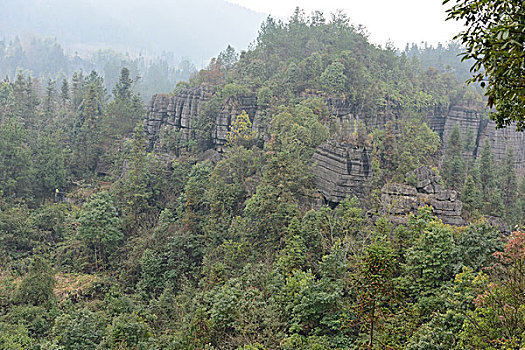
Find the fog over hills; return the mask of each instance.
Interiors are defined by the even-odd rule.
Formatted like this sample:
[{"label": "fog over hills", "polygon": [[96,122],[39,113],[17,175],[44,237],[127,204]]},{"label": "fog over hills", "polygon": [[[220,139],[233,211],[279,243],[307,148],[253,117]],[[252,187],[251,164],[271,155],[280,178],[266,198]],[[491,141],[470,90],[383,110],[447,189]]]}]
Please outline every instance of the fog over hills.
[{"label": "fog over hills", "polygon": [[189,58],[198,65],[207,63],[208,59],[215,55],[229,44],[239,50],[247,48],[248,44],[256,37],[258,28],[265,15],[221,0],[157,0],[143,1],[109,0],[2,0],[2,21],[0,21],[0,38],[7,36],[34,34],[54,37],[67,48],[80,51],[98,48],[110,47],[123,51],[158,54],[164,51],[173,51],[176,56]]}]

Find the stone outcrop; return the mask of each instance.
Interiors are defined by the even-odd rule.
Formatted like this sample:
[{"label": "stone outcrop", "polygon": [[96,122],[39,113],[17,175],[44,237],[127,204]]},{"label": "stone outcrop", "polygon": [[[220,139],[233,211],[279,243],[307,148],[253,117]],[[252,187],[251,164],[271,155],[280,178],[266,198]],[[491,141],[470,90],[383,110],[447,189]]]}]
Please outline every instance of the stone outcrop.
[{"label": "stone outcrop", "polygon": [[204,87],[199,88],[183,90],[178,95],[170,96],[164,94],[154,95],[147,109],[147,114],[144,122],[146,133],[146,140],[148,144],[148,149],[153,150],[158,149],[159,145],[159,140],[162,128],[169,128],[180,131],[180,142],[184,142],[190,140],[193,136],[192,125],[199,115],[199,111],[202,103],[210,99],[212,95],[212,91]]},{"label": "stone outcrop", "polygon": [[[205,87],[197,87],[199,88],[186,89],[175,95],[170,96],[163,94],[153,96],[152,100],[148,106],[146,118],[144,122],[146,133],[146,138],[149,150],[161,151],[160,136],[163,131],[169,130],[176,131],[180,133],[178,141],[181,144],[195,138],[196,125],[203,102],[208,101],[212,95],[212,90]],[[241,114],[243,110],[247,112],[253,125],[255,130],[264,129],[259,120],[260,114],[257,110],[256,98],[254,94],[248,95],[236,96],[228,98],[223,104],[220,111],[215,118],[211,135],[213,144],[215,148],[220,150],[227,142],[227,133],[232,122],[237,115]]]},{"label": "stone outcrop", "polygon": [[[227,142],[227,134],[230,130],[230,128],[237,115],[241,114],[243,110],[248,114],[252,123],[252,127],[255,131],[260,123],[257,123],[260,117],[257,110],[257,100],[255,95],[243,95],[228,98],[226,102],[223,105],[220,112],[217,117],[212,135],[214,142],[214,144],[217,149],[221,149]],[[253,128],[253,124],[255,121],[255,128]]]},{"label": "stone outcrop", "polygon": [[486,140],[489,142],[495,161],[501,161],[504,157],[505,153],[511,148],[513,149],[516,157],[515,161],[517,172],[522,175],[525,175],[525,132],[516,132],[514,125],[501,129],[496,129],[496,124],[491,120],[482,117],[478,112],[464,108],[458,107],[453,107],[446,116],[437,115],[429,118],[429,126],[435,131],[439,133],[445,147],[447,146],[450,134],[456,123],[459,127],[463,141],[470,134],[472,138],[472,148],[465,155],[468,157],[478,157]]},{"label": "stone outcrop", "polygon": [[433,213],[446,224],[459,225],[466,224],[461,216],[462,208],[462,203],[458,198],[456,191],[443,188],[441,184],[441,177],[433,170],[425,166],[415,170],[406,174],[406,179],[413,184],[403,184],[391,183],[384,186],[381,194],[382,209],[380,214],[389,216],[394,221],[401,223],[406,221],[409,213],[414,212],[421,206],[430,205],[433,209]]},{"label": "stone outcrop", "polygon": [[[513,147],[516,157],[516,169],[520,175],[525,175],[525,133],[516,132],[512,126],[504,129],[495,129],[495,123],[481,116],[478,112],[462,107],[454,107],[447,111],[437,110],[425,118],[429,126],[440,135],[446,148],[450,133],[455,124],[459,125],[463,140],[470,134],[472,138],[472,149],[466,152],[465,156],[472,157],[479,155],[485,140],[489,141],[496,161],[502,160],[507,150]],[[210,99],[213,92],[210,88],[203,86],[195,88],[183,90],[175,95],[154,95],[148,108],[145,123],[147,141],[150,150],[160,150],[159,140],[162,129],[174,130],[180,133],[179,144],[194,138],[194,129],[202,103]],[[214,148],[220,151],[226,142],[226,136],[233,119],[244,110],[248,113],[254,129],[263,139],[266,135],[269,123],[262,118],[263,113],[257,105],[257,101],[254,93],[231,97],[225,101],[215,120],[212,133],[212,141]],[[359,117],[351,113],[356,109],[348,101],[338,98],[326,98],[327,106],[338,122],[351,132],[355,130],[357,121],[363,122],[369,130],[383,126],[387,121],[396,117],[388,115]]]},{"label": "stone outcrop", "polygon": [[362,198],[368,194],[372,175],[372,165],[371,150],[366,148],[337,142],[332,139],[320,145],[313,156],[312,161],[314,165],[313,170],[315,177],[316,185],[319,191],[328,203],[339,203],[348,196],[356,196]]},{"label": "stone outcrop", "polygon": [[[501,161],[508,149],[513,148],[516,157],[515,166],[519,175],[525,175],[525,132],[516,132],[514,125],[500,129],[496,129],[496,124],[478,111],[463,106],[454,106],[450,110],[442,109],[437,109],[424,118],[431,129],[439,134],[445,149],[448,143],[450,133],[457,123],[464,141],[470,134],[472,147],[464,155],[468,158],[472,159],[480,154],[485,141],[488,140],[496,162]],[[346,123],[351,132],[356,128],[356,123],[359,121],[365,124],[369,130],[383,127],[387,121],[395,121],[403,116],[388,115],[356,116],[351,112],[356,109],[345,100],[330,98],[326,102],[331,112],[341,124]]]}]

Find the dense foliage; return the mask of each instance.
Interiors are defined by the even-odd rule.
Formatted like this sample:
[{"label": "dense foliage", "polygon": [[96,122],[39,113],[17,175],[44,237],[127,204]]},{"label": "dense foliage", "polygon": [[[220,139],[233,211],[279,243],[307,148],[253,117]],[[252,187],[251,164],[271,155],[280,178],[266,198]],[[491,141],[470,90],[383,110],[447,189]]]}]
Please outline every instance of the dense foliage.
[{"label": "dense foliage", "polygon": [[[198,130],[190,142],[175,145],[170,155],[147,152],[142,118],[144,111],[127,68],[123,68],[109,98],[99,73],[76,73],[57,90],[52,81],[39,93],[38,81],[22,73],[0,84],[0,349],[318,349],[490,349],[523,347],[523,228],[525,208],[525,182],[516,175],[512,151],[497,165],[487,142],[477,159],[473,155],[472,140],[453,130],[443,153],[439,136],[422,119],[425,115],[463,103],[473,107],[479,97],[474,90],[466,90],[451,72],[421,68],[417,59],[369,44],[362,30],[352,27],[344,15],[337,14],[328,22],[318,12],[308,18],[298,10],[286,24],[268,17],[253,48],[238,55],[229,47],[190,81],[176,87],[176,92],[187,86],[205,85],[214,95],[199,110]],[[434,216],[430,207],[421,207],[400,224],[378,214],[382,184],[405,181],[405,173],[423,165],[440,166],[445,186],[459,190],[469,224],[461,227],[446,225]],[[316,147],[329,138],[373,149],[373,187],[369,198],[347,198],[339,204],[323,205],[314,185],[311,159]],[[232,121],[224,151],[218,159],[207,159],[205,152],[210,146],[210,124],[228,96],[255,93],[268,130],[263,136],[253,131],[248,113],[241,113]],[[332,119],[326,102],[336,97],[350,100],[355,115],[392,117],[388,123],[373,131],[359,124],[351,131]],[[496,217],[519,229],[506,235],[488,222]]]},{"label": "dense foliage", "polygon": [[[469,82],[480,82],[481,86],[487,87],[488,107],[497,109],[491,116],[500,128],[515,123],[517,130],[525,130],[525,88],[524,84],[525,76],[525,52],[523,48],[525,40],[525,9],[521,0],[457,0],[448,11],[448,19],[453,19],[464,22],[466,29],[457,35],[466,48],[462,54],[464,59],[471,59],[475,62],[471,69],[473,76]],[[444,5],[450,0],[444,0]]]}]

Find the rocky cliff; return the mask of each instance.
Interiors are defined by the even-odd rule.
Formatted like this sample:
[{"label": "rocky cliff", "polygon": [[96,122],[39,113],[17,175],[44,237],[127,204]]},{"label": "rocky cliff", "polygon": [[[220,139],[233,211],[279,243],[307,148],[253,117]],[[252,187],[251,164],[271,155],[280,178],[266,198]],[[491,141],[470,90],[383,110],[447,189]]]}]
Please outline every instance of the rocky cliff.
[{"label": "rocky cliff", "polygon": [[462,203],[457,197],[456,191],[442,188],[441,179],[436,172],[428,167],[422,167],[406,174],[406,178],[413,184],[402,184],[392,183],[385,185],[382,189],[381,201],[382,207],[380,214],[388,216],[392,221],[402,223],[406,222],[408,214],[415,212],[420,206],[432,206],[434,214],[446,224],[459,225],[466,224],[461,216],[462,210]]},{"label": "rocky cliff", "polygon": [[366,148],[337,142],[333,140],[329,140],[318,147],[312,158],[314,165],[314,173],[318,190],[329,203],[339,203],[348,196],[356,196],[362,198],[368,194],[372,175],[372,159],[371,150]]},{"label": "rocky cliff", "polygon": [[[459,125],[463,139],[471,137],[471,148],[465,156],[477,156],[480,152],[485,140],[489,140],[496,161],[500,161],[509,148],[513,148],[516,156],[516,168],[521,175],[525,175],[525,133],[517,133],[512,126],[505,129],[495,129],[495,123],[481,116],[478,112],[460,107],[455,107],[447,112],[436,112],[426,118],[428,124],[434,131],[438,132],[446,148],[450,133],[455,124]],[[178,142],[183,143],[194,137],[196,123],[202,103],[210,99],[212,91],[205,87],[184,90],[174,96],[162,95],[155,95],[149,105],[145,122],[146,136],[150,150],[160,150],[160,137],[162,129],[171,129],[180,133]],[[262,118],[262,113],[258,107],[255,95],[250,94],[231,97],[224,102],[221,111],[217,114],[212,133],[212,143],[216,149],[221,150],[226,142],[226,136],[233,119],[244,110],[248,113],[253,124],[253,128],[261,135],[265,134],[268,125]],[[349,128],[354,129],[356,123],[360,120],[369,128],[381,127],[387,121],[388,117],[356,117],[351,114],[352,108],[345,101],[335,98],[329,98],[326,102],[332,114],[342,123],[350,124]]]},{"label": "rocky cliff", "polygon": [[146,138],[149,150],[160,150],[160,141],[161,131],[163,128],[176,130],[180,132],[180,143],[187,141],[194,136],[192,128],[193,123],[198,117],[201,104],[210,99],[213,93],[204,87],[198,87],[200,88],[184,90],[178,94],[173,96],[163,95],[165,94],[154,95],[147,109],[147,113],[145,121]]},{"label": "rocky cliff", "polygon": [[458,124],[463,140],[472,136],[471,146],[466,155],[469,156],[479,156],[486,140],[488,140],[496,161],[501,161],[509,148],[513,148],[516,158],[516,168],[519,174],[525,175],[525,133],[521,132],[516,132],[514,126],[502,129],[496,129],[496,124],[491,120],[482,117],[478,112],[469,110],[464,108],[454,107],[450,111],[446,116],[435,116],[431,118],[429,124],[433,129],[439,133],[446,147],[451,132],[454,126]]},{"label": "rocky cliff", "polygon": [[[504,129],[495,129],[495,124],[486,118],[482,118],[479,113],[466,108],[456,107],[446,112],[438,111],[427,117],[426,121],[432,129],[439,133],[446,148],[450,133],[455,124],[459,125],[463,140],[470,138],[471,148],[464,154],[468,157],[478,156],[486,139],[489,141],[496,161],[501,161],[509,148],[513,148],[516,156],[516,168],[521,175],[525,175],[525,133],[518,133],[511,127]],[[175,95],[155,95],[148,107],[145,122],[146,136],[149,149],[162,152],[167,150],[161,136],[173,132],[177,133],[176,142],[179,146],[195,138],[201,105],[212,97],[212,91],[205,87],[184,90]],[[370,151],[356,150],[344,144],[327,143],[318,149],[313,161],[317,162],[316,174],[318,183],[324,196],[331,201],[338,201],[346,195],[362,193],[366,185],[358,186],[357,182],[368,179],[365,169],[371,169],[371,164],[366,165],[363,156]],[[254,129],[263,140],[267,136],[268,122],[263,117],[264,113],[257,105],[257,100],[254,94],[229,97],[225,100],[220,111],[215,118],[211,135],[211,143],[216,150],[221,151],[226,142],[226,137],[233,119],[244,110],[248,113]],[[353,132],[360,121],[370,129],[383,126],[388,119],[386,116],[357,117],[351,114],[352,108],[343,100],[335,98],[326,98],[328,107],[343,131]],[[345,172],[346,166],[352,164],[352,172]],[[345,158],[351,157],[350,164]]]},{"label": "rocky cliff", "polygon": [[[147,114],[144,122],[146,133],[146,138],[149,150],[162,151],[161,135],[167,131],[174,131],[179,133],[177,141],[181,145],[195,137],[201,106],[212,97],[212,91],[204,86],[192,89],[186,89],[175,95],[169,96],[164,94],[154,95],[147,109]],[[225,100],[213,123],[213,128],[211,134],[213,146],[219,150],[227,143],[226,137],[232,122],[237,115],[241,114],[243,110],[247,112],[255,130],[260,132],[264,131],[265,125],[261,122],[257,107],[255,94],[230,97]]]}]

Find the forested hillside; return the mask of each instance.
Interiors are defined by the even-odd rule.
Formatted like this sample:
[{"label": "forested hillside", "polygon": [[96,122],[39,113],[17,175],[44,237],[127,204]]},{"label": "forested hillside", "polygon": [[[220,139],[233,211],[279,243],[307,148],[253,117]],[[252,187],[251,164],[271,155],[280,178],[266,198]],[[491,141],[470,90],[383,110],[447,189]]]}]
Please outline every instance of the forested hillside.
[{"label": "forested hillside", "polygon": [[[327,19],[317,12],[308,17],[298,9],[288,22],[266,19],[252,48],[238,53],[229,46],[188,81],[179,83],[169,95],[156,95],[147,108],[137,93],[130,67],[124,67],[109,92],[100,73],[75,72],[70,79],[43,83],[22,71],[0,86],[0,350],[9,349],[260,349],[513,349],[525,345],[524,289],[522,267],[524,263],[525,181],[516,169],[522,149],[499,146],[495,155],[487,136],[469,134],[462,115],[484,116],[481,92],[465,86],[455,69],[431,66],[432,52],[408,55],[370,44],[364,31],[351,25],[342,12]],[[352,174],[359,183],[345,199],[323,192]],[[447,130],[435,131],[437,122],[453,114],[459,122]],[[454,225],[442,222],[447,206],[452,206]],[[335,165],[319,171],[320,160]],[[473,145],[485,136],[486,141],[475,150]],[[322,177],[340,170],[338,178]],[[485,115],[477,124],[489,125]]]},{"label": "forested hillside", "polygon": [[71,56],[56,40],[49,37],[29,36],[20,37],[16,36],[9,40],[0,40],[0,75],[2,79],[13,80],[19,72],[39,80],[41,85],[49,84],[53,85],[60,84],[63,79],[71,79],[74,73],[97,71],[104,77],[104,87],[111,90],[118,80],[121,68],[126,67],[130,72],[130,76],[133,81],[133,89],[146,101],[152,94],[170,91],[176,82],[189,79],[196,71],[195,65],[186,59],[176,59],[173,53],[168,53],[154,57],[132,56],[110,49],[97,49],[85,54],[81,57],[76,53]]}]

